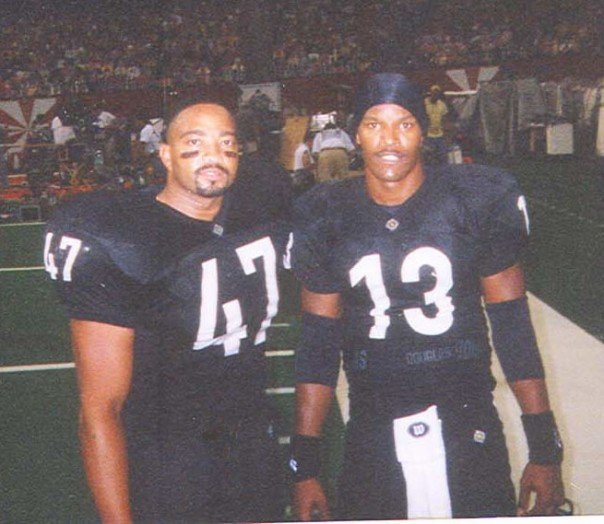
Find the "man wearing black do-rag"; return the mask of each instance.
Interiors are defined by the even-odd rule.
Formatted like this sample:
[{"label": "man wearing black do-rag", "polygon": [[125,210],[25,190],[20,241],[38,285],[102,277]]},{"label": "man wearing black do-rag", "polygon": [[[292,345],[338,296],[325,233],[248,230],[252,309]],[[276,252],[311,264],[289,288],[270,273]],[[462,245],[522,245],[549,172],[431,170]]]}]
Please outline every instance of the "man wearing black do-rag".
[{"label": "man wearing black do-rag", "polygon": [[[378,519],[476,517],[554,513],[564,499],[560,470],[562,447],[546,391],[543,368],[529,314],[520,260],[530,229],[525,199],[510,173],[483,166],[424,166],[420,152],[427,120],[420,92],[401,74],[379,74],[370,78],[359,94],[355,113],[356,139],[364,155],[364,176],[314,188],[297,204],[291,265],[303,285],[302,302],[304,313],[296,363],[297,397],[296,434],[293,438],[290,465],[295,480],[294,501],[300,519],[331,517],[320,482],[321,428],[331,404],[341,355],[349,384],[350,412],[338,493],[336,519]],[[520,406],[530,454],[516,499],[504,436],[492,395],[495,382],[491,372],[491,352],[484,311],[491,323],[493,346]]]}]

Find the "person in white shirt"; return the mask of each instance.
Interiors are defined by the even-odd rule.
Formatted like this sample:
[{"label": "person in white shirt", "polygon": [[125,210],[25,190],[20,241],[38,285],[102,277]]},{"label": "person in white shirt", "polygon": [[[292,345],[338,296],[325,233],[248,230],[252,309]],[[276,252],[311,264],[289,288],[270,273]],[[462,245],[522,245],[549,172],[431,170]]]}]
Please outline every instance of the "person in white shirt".
[{"label": "person in white shirt", "polygon": [[101,111],[97,117],[95,123],[97,127],[101,129],[105,129],[113,123],[116,118],[115,115],[107,111]]},{"label": "person in white shirt", "polygon": [[163,118],[154,118],[149,120],[147,124],[142,129],[140,133],[139,141],[145,144],[145,152],[150,155],[156,154],[159,150],[161,141],[161,137],[163,129]]},{"label": "person in white shirt", "polygon": [[69,140],[77,138],[76,137],[74,130],[72,126],[65,126],[59,116],[55,116],[51,123],[51,129],[53,133],[53,140],[56,145],[65,145]]},{"label": "person in white shirt", "polygon": [[314,159],[311,152],[312,138],[311,134],[308,131],[305,135],[303,142],[299,143],[294,153],[293,171],[305,169],[313,171],[315,167]]},{"label": "person in white shirt", "polygon": [[350,158],[351,153],[355,151],[355,146],[347,133],[339,128],[333,123],[328,123],[321,132],[316,135],[313,142],[312,153],[318,157],[318,168],[317,177],[319,182],[323,182],[331,180],[337,180],[345,178],[348,174]]},{"label": "person in white shirt", "polygon": [[299,194],[305,191],[314,185],[315,181],[316,163],[311,151],[311,147],[313,142],[313,138],[311,133],[307,130],[303,142],[299,143],[294,152],[292,179],[295,191]]}]

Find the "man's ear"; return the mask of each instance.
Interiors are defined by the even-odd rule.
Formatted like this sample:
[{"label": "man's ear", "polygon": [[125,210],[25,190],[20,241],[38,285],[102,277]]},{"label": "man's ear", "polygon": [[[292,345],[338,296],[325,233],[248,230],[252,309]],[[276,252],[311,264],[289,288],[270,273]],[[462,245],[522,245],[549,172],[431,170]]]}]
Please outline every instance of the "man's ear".
[{"label": "man's ear", "polygon": [[164,166],[169,173],[171,170],[171,151],[170,146],[166,143],[162,142],[160,145],[159,156]]}]

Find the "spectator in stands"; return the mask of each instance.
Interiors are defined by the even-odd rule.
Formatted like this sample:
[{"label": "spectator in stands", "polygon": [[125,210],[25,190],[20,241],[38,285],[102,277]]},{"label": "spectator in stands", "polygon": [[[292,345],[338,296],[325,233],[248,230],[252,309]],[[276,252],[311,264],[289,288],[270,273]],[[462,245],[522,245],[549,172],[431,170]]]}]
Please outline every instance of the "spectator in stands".
[{"label": "spectator in stands", "polygon": [[0,127],[0,189],[6,189],[9,187],[8,170],[8,147],[4,146],[4,143],[6,139],[5,136],[4,128]]},{"label": "spectator in stands", "polygon": [[325,182],[331,180],[339,180],[344,178],[348,175],[350,158],[355,149],[354,145],[348,134],[333,123],[328,123],[314,138],[312,146],[312,153],[318,158],[317,175],[318,182]]},{"label": "spectator in stands", "polygon": [[296,148],[294,152],[293,173],[293,184],[297,193],[301,193],[314,185],[316,173],[316,165],[311,150],[313,139],[312,133],[308,130],[305,135],[303,140]]},{"label": "spectator in stands", "polygon": [[160,185],[165,183],[165,173],[161,172],[151,163],[146,163],[143,168],[142,173],[140,173],[138,178],[143,180],[142,181],[141,185]]},{"label": "spectator in stands", "polygon": [[315,171],[316,166],[311,152],[311,148],[313,141],[313,136],[309,129],[305,134],[303,141],[296,147],[294,154],[294,163],[293,168],[294,172],[301,170]]},{"label": "spectator in stands", "polygon": [[140,132],[139,141],[143,143],[145,152],[150,156],[156,156],[159,150],[161,142],[161,138],[163,130],[163,119],[159,118],[150,118]]},{"label": "spectator in stands", "polygon": [[113,137],[115,141],[115,146],[116,162],[118,166],[130,165],[132,162],[132,147],[130,127],[127,119],[123,118],[118,118],[114,124]]},{"label": "spectator in stands", "polygon": [[447,162],[447,147],[445,139],[445,132],[446,118],[449,111],[444,99],[441,88],[437,85],[433,85],[430,89],[429,94],[424,100],[425,107],[428,118],[428,125],[424,145],[430,152],[436,163],[442,164]]},{"label": "spectator in stands", "polygon": [[[0,17],[0,71],[0,98],[11,98],[157,86],[159,81],[169,81],[176,87],[218,81],[249,82],[250,71],[245,52],[255,35],[239,31],[249,16],[239,3],[197,2],[192,9],[185,0],[176,0],[171,11],[141,10],[123,4],[123,9],[107,13],[102,6],[89,3],[58,3],[30,4],[27,18],[4,12]],[[494,3],[489,0],[435,2],[424,0],[376,0],[358,8],[352,3],[317,0],[285,3],[271,14],[272,26],[279,29],[279,34],[269,35],[274,44],[259,61],[266,63],[265,79],[365,71],[372,62],[379,61],[385,40],[391,49],[405,49],[396,60],[406,67],[446,66],[483,63],[509,59],[583,52],[600,53],[603,47],[597,22],[601,19],[599,3],[592,0],[576,0],[571,5],[561,0],[527,3],[526,9],[516,10],[513,3]],[[399,28],[406,18],[414,21],[412,34]],[[410,9],[411,16],[401,16]]]},{"label": "spectator in stands", "polygon": [[75,132],[73,126],[69,125],[64,125],[63,120],[60,116],[56,115],[53,119],[51,123],[51,127],[53,134],[54,145],[65,145],[68,141],[73,140],[76,138]]},{"label": "spectator in stands", "polygon": [[8,168],[8,148],[2,145],[1,138],[0,136],[0,188],[5,189],[9,189]]}]

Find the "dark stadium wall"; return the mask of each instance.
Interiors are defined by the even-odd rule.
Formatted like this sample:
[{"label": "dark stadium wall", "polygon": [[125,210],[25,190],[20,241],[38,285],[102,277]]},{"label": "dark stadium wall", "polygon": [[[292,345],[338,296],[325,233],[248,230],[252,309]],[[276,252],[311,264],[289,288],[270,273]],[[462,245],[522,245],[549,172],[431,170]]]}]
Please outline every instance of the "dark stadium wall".
[{"label": "dark stadium wall", "polygon": [[[179,98],[198,98],[222,103],[233,110],[237,107],[239,88],[233,83],[202,85],[196,88],[176,89],[168,85],[163,89],[152,89],[97,92],[71,95],[57,95],[57,109],[71,103],[79,103],[99,112],[103,110],[127,118],[150,118],[164,115]],[[282,95],[283,107],[305,108],[309,114],[340,109],[349,110],[354,90],[364,79],[366,73],[287,79],[282,82]],[[604,70],[604,56],[564,55],[563,56],[499,64],[499,71],[493,80],[527,78],[536,78],[540,81],[559,81],[568,77],[590,81],[598,79]],[[426,88],[437,83],[446,91],[459,91],[460,87],[455,84],[447,74],[447,70],[464,69],[470,81],[471,88],[475,88],[472,82],[481,65],[419,70],[403,71],[420,86]]]},{"label": "dark stadium wall", "polygon": [[[21,165],[22,146],[14,143],[25,133],[30,136],[33,128],[48,126],[57,113],[67,125],[75,125],[79,116],[90,115],[98,115],[102,111],[107,111],[119,117],[129,119],[134,126],[151,118],[165,117],[174,105],[184,99],[221,103],[235,112],[240,90],[236,84],[227,84],[203,85],[193,88],[175,89],[168,86],[164,89],[148,89],[83,93],[70,95],[64,94],[48,97],[23,98],[9,102],[19,104],[25,119],[29,122],[33,106],[41,99],[56,99],[56,101],[39,122],[29,123],[16,122],[0,110],[0,143],[15,144],[9,152],[9,165],[16,166]],[[15,134],[15,123],[20,126]],[[9,126],[5,134],[5,125]],[[68,121],[71,116],[74,122]]]},{"label": "dark stadium wall", "polygon": [[[528,60],[509,62],[498,64],[500,70],[492,80],[531,78],[537,78],[538,82],[553,81],[560,81],[566,78],[571,78],[589,81],[596,81],[604,75],[604,55],[563,55],[555,57],[547,57],[537,60]],[[332,111],[342,105],[338,100],[338,94],[345,90],[352,91],[363,82],[367,74],[345,74],[322,77],[289,79],[283,82],[283,90],[282,97],[284,105],[299,108],[306,108],[309,114],[320,112]],[[495,64],[483,64],[478,65],[407,71],[401,70],[396,71],[406,74],[421,87],[429,88],[432,84],[438,84],[446,91],[459,91],[460,89],[447,74],[448,70],[465,70],[470,81],[471,87],[474,88],[478,70],[482,67],[489,67]]]},{"label": "dark stadium wall", "polygon": [[[66,106],[74,106],[85,107],[94,112],[107,111],[123,118],[146,120],[150,118],[163,117],[179,99],[196,100],[219,103],[234,111],[237,107],[237,102],[239,95],[239,88],[234,84],[203,85],[199,87],[182,89],[175,89],[169,86],[164,89],[146,89],[84,93],[71,95],[58,95],[55,107],[57,111]],[[48,117],[51,118],[55,115],[49,113]]]},{"label": "dark stadium wall", "polygon": [[181,98],[220,103],[232,110],[236,110],[239,90],[235,84],[218,84],[214,85],[203,85],[194,88],[178,89],[168,86],[163,89],[152,89],[125,91],[115,91],[81,94],[74,97],[79,103],[96,106],[100,110],[105,110],[120,116],[130,118],[140,118],[145,119],[164,116],[170,110],[171,106]]}]

